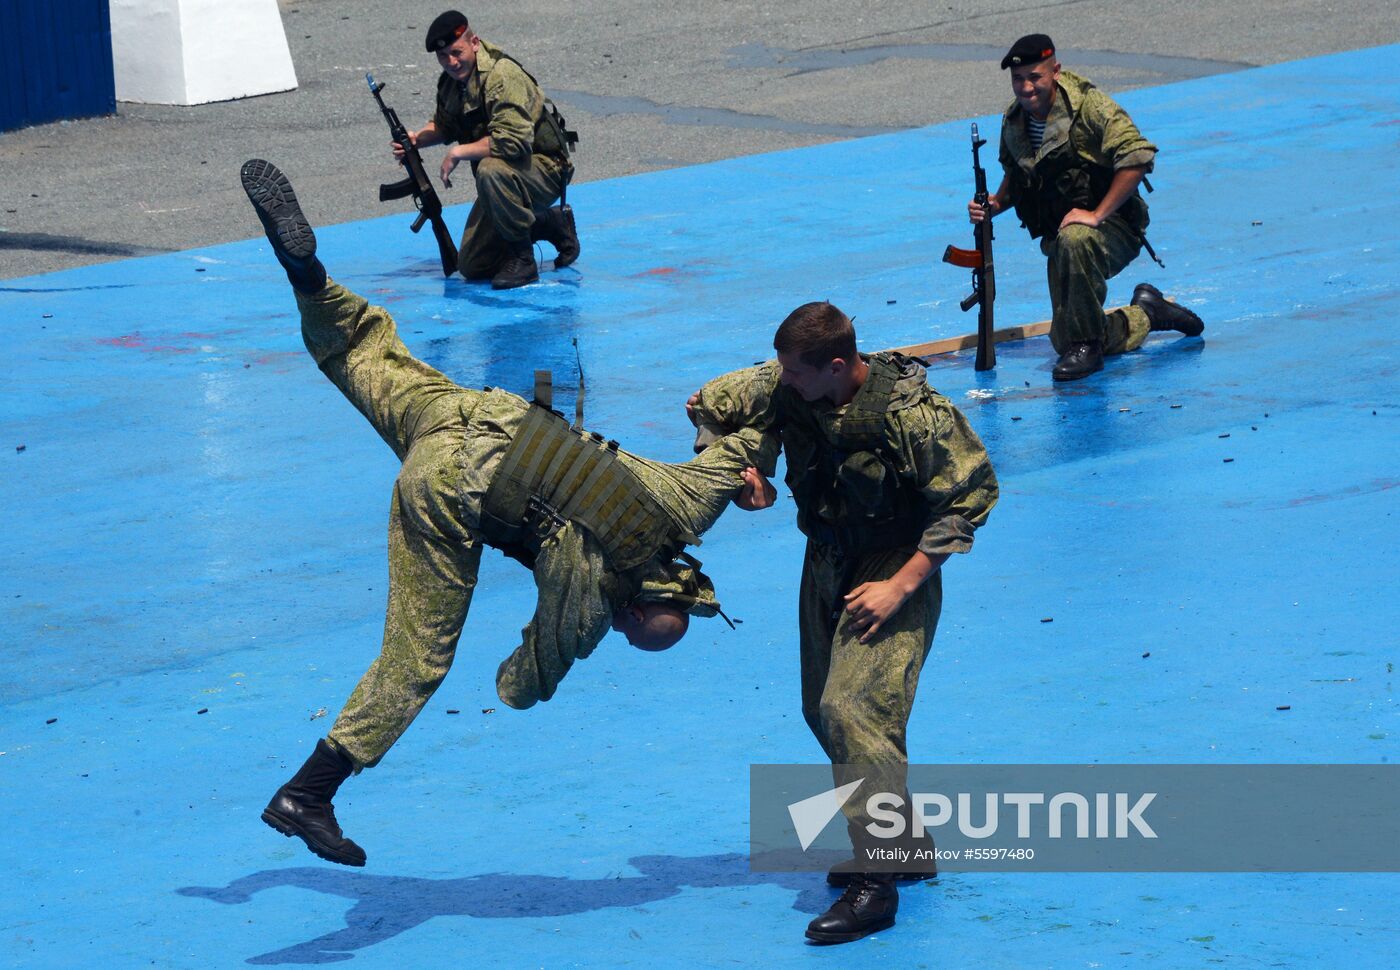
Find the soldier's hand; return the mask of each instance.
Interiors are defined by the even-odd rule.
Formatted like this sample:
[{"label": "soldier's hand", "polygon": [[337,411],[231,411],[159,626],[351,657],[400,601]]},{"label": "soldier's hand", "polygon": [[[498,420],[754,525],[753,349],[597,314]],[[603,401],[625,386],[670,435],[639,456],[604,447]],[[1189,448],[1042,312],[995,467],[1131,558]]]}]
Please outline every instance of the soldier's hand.
[{"label": "soldier's hand", "polygon": [[1065,215],[1059,227],[1061,229],[1073,224],[1082,224],[1096,229],[1102,224],[1102,220],[1092,211],[1078,208],[1073,208]]},{"label": "soldier's hand", "polygon": [[455,150],[450,149],[445,155],[440,168],[440,176],[443,183],[446,188],[450,188],[452,184],[450,176],[453,172],[459,163],[459,159],[455,156]]},{"label": "soldier's hand", "polygon": [[697,407],[700,397],[700,392],[698,391],[689,396],[685,405],[686,415],[693,425],[698,426]]},{"label": "soldier's hand", "polygon": [[776,502],[776,489],[767,478],[756,467],[745,467],[741,473],[744,484],[733,500],[736,506],[746,511],[757,511],[771,507]]},{"label": "soldier's hand", "polygon": [[[391,143],[391,150],[397,160],[402,162],[405,155],[405,147],[400,143],[395,141]],[[417,135],[412,132],[408,132],[408,140],[411,146],[417,146]]]},{"label": "soldier's hand", "polygon": [[871,641],[885,622],[898,611],[907,598],[894,584],[888,581],[862,583],[844,596],[845,610],[857,630],[863,632],[858,641],[865,644]]}]

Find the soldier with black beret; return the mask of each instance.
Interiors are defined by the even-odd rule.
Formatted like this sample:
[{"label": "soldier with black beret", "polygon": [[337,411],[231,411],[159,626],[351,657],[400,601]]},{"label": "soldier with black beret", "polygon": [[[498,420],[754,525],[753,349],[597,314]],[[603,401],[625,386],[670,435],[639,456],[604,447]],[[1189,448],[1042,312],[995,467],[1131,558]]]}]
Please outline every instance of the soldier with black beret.
[{"label": "soldier with black beret", "polygon": [[970,221],[978,223],[1012,206],[1033,239],[1040,238],[1042,253],[1047,257],[1052,316],[1050,339],[1059,357],[1052,374],[1056,381],[1078,380],[1103,368],[1103,357],[1139,348],[1150,331],[1174,330],[1193,337],[1202,333],[1203,323],[1193,311],[1165,300],[1157,288],[1145,282],[1136,288],[1130,305],[1104,312],[1107,280],[1122,271],[1147,245],[1148,209],[1137,189],[1152,169],[1157,148],[1143,137],[1126,112],[1089,80],[1061,68],[1052,39],[1043,33],[1020,37],[1001,61],[1001,69],[1010,71],[1015,100],[1003,116],[999,156],[1006,176],[985,206],[969,203]]},{"label": "soldier with black beret", "polygon": [[[471,162],[478,197],[470,213],[459,250],[459,271],[468,280],[490,279],[496,289],[516,288],[539,279],[532,243],[543,239],[556,247],[555,269],[566,267],[579,257],[579,244],[571,207],[553,204],[563,196],[574,170],[569,158],[572,135],[533,77],[514,59],[475,34],[462,12],[448,11],[436,18],[427,31],[425,46],[441,66],[435,115],[423,128],[408,135],[416,147],[450,144],[439,170],[445,186],[451,187],[451,176],[461,161]],[[392,144],[396,157],[402,157],[402,146]]]}]

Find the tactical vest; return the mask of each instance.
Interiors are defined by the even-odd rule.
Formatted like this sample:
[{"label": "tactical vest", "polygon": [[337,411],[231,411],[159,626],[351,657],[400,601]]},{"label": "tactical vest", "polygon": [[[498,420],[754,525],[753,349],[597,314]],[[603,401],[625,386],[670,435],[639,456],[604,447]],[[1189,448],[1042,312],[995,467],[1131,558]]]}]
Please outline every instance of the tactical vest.
[{"label": "tactical vest", "polygon": [[[1080,152],[1085,134],[1084,126],[1080,125],[1077,112],[1071,120],[1067,139],[1037,162],[1030,176],[1018,163],[1009,171],[1016,213],[1033,238],[1057,232],[1064,217],[1071,209],[1078,208],[1092,211],[1104,198],[1114,177],[1114,171],[1088,161]],[[1143,235],[1148,223],[1147,205],[1135,192],[1116,212],[1139,237]]]},{"label": "tactical vest", "polygon": [[532,567],[542,542],[568,520],[584,527],[601,543],[615,571],[626,571],[660,554],[670,558],[697,539],[685,532],[618,458],[618,444],[595,433],[572,429],[563,418],[539,405],[530,406],[482,501],[481,528],[488,543]]},{"label": "tactical vest", "polygon": [[888,439],[886,415],[906,405],[896,402],[895,387],[912,364],[922,381],[923,369],[899,353],[878,353],[867,356],[868,376],[836,425],[834,440],[828,438],[811,410],[791,388],[781,387],[778,393],[783,445],[787,463],[786,481],[798,507],[798,527],[811,539],[855,554],[916,544],[929,522],[928,508],[916,484],[900,476],[895,444]]}]

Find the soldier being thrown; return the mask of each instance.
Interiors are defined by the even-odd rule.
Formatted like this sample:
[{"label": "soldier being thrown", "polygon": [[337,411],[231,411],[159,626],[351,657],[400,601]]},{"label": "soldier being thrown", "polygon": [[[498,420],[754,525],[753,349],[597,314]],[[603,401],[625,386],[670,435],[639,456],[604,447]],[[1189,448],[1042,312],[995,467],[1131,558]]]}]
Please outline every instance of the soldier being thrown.
[{"label": "soldier being thrown", "polygon": [[520,710],[549,699],[575,660],[589,656],[610,626],[643,650],[666,650],[685,634],[690,615],[713,616],[719,612],[712,585],[682,549],[710,527],[730,500],[746,509],[770,506],[775,492],[754,466],[770,468],[778,449],[776,439],[753,429],[726,436],[687,464],[670,465],[639,458],[592,434],[572,429],[554,413],[501,390],[465,390],[409,354],[389,314],[329,280],[315,253],[315,239],[286,177],[271,163],[252,159],[241,168],[242,184],[295,291],[305,344],[320,368],[393,449],[403,464],[393,491],[388,540],[390,583],[382,652],[355,688],[332,728],[295,776],[279,789],[261,816],[275,830],[302,838],[313,852],[329,861],[356,866],[365,864],[364,850],[342,835],[330,801],[348,775],[377,764],[419,713],[448,672],[469,606],[483,545],[492,545],[532,567],[538,591],[537,607],[519,646],[498,668],[497,691],[506,704]]},{"label": "soldier being thrown", "polygon": [[1033,33],[1017,40],[1000,64],[1010,71],[1015,100],[1003,116],[999,157],[1006,175],[984,206],[969,202],[969,219],[976,224],[1012,208],[1047,258],[1052,317],[1050,340],[1059,357],[1051,375],[1056,382],[1082,379],[1102,369],[1104,357],[1136,350],[1151,331],[1177,331],[1188,336],[1200,336],[1205,324],[1192,310],[1166,301],[1158,289],[1147,282],[1136,286],[1130,306],[1104,311],[1107,281],[1129,265],[1147,245],[1148,208],[1138,189],[1153,166],[1157,148],[1144,138],[1125,111],[1087,79],[1061,68],[1050,37]]}]

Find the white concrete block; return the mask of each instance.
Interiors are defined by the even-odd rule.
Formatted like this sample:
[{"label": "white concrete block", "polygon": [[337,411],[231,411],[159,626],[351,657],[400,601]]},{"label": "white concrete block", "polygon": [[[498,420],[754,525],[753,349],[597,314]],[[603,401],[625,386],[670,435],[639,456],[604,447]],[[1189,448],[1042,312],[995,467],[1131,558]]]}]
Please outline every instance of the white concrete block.
[{"label": "white concrete block", "polygon": [[202,104],[295,89],[297,80],[276,0],[110,0],[116,97],[120,101],[184,105]]}]

